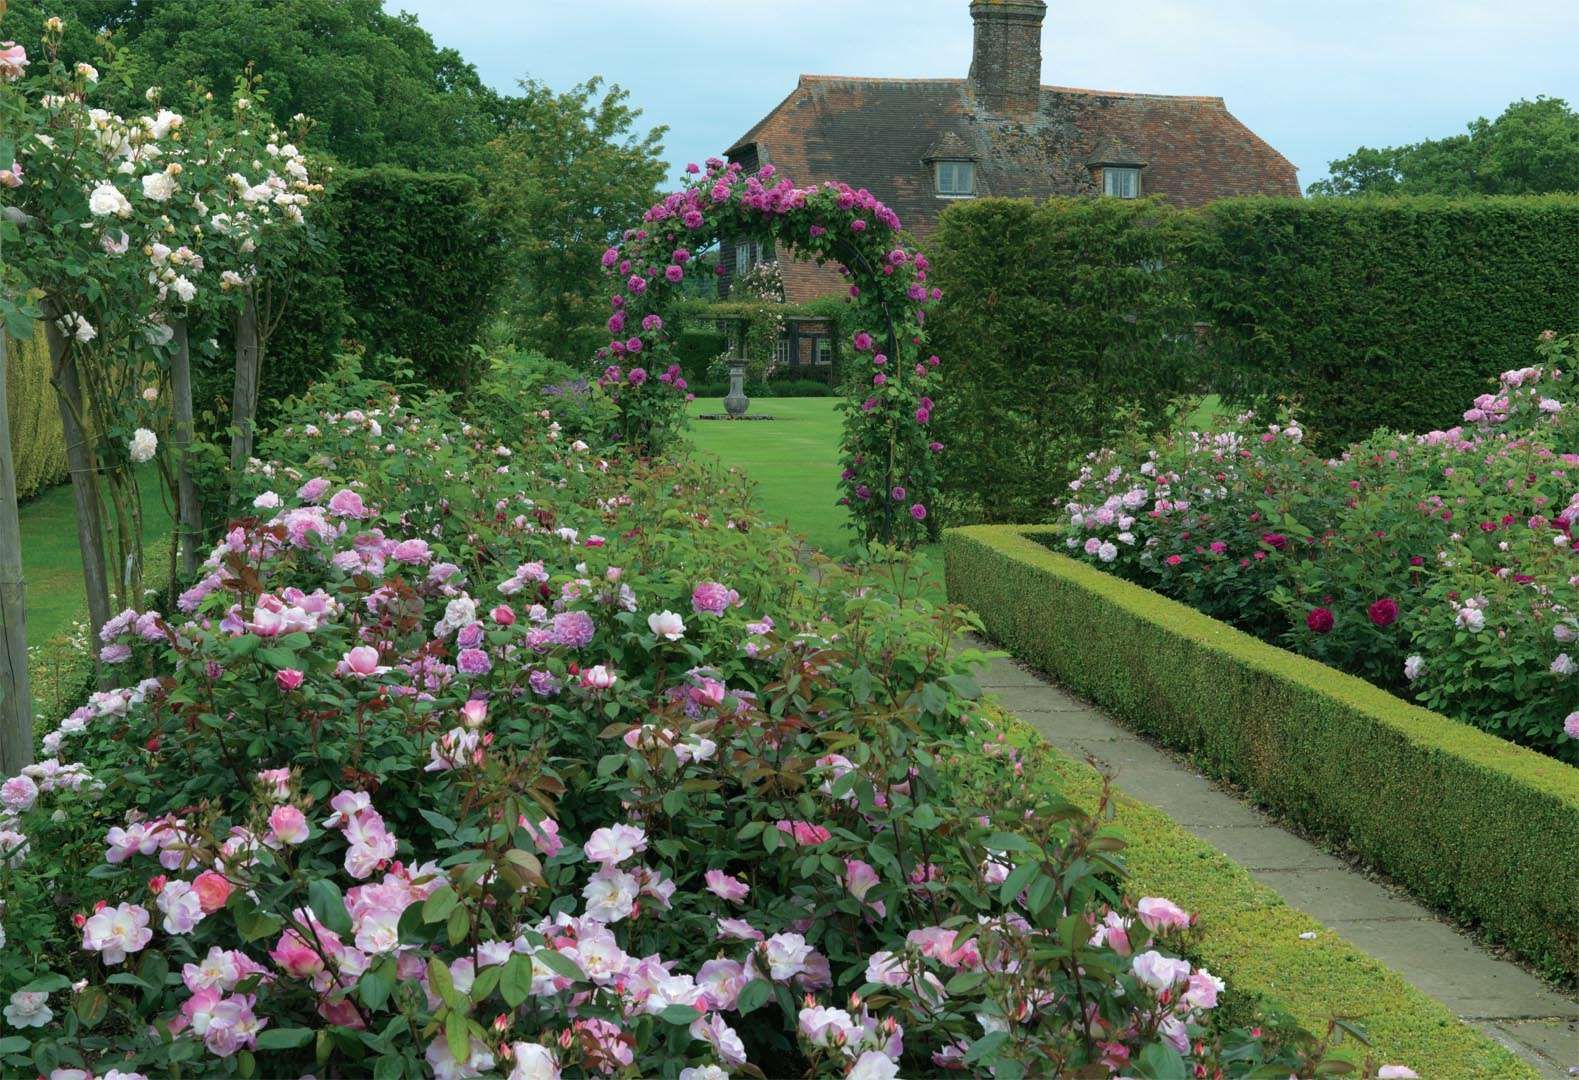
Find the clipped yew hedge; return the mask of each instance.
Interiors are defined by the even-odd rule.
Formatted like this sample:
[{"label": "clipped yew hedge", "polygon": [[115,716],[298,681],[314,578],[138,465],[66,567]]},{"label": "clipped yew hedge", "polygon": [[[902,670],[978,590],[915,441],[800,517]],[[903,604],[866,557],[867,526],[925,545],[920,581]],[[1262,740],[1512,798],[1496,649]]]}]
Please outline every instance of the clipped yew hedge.
[{"label": "clipped yew hedge", "polygon": [[953,530],[944,534],[949,598],[979,611],[989,634],[1012,652],[1163,744],[1192,751],[1205,769],[1247,790],[1254,798],[1375,864],[1424,901],[1475,924],[1549,973],[1573,979],[1579,972],[1579,770],[1398,699],[1360,680],[1250,637],[1172,600],[1062,556],[1045,545],[1058,535],[1053,529],[987,526]]},{"label": "clipped yew hedge", "polygon": [[1323,447],[1337,449],[1379,427],[1417,433],[1458,424],[1466,401],[1492,388],[1487,381],[1503,370],[1527,366],[1534,338],[1544,329],[1569,330],[1579,324],[1579,196],[1552,195],[1539,197],[1337,199],[1240,199],[1217,202],[1199,213],[1198,237],[1189,255],[1198,315],[1213,328],[1211,341],[1223,361],[1255,372],[1268,390],[1300,399],[1307,428]]}]

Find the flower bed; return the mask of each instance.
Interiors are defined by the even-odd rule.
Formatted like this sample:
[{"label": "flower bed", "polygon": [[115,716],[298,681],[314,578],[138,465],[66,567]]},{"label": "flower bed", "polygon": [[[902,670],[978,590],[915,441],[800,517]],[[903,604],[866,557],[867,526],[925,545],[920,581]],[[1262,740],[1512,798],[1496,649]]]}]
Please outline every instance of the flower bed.
[{"label": "flower bed", "polygon": [[981,612],[986,632],[1012,652],[1166,745],[1194,751],[1201,767],[1246,789],[1255,799],[1364,857],[1428,903],[1477,924],[1550,973],[1573,978],[1579,971],[1579,894],[1579,770],[1396,698],[1364,681],[1257,640],[1216,619],[1051,550],[1063,540],[1058,528],[1008,526],[950,530],[944,535],[949,597]]},{"label": "flower bed", "polygon": [[686,1080],[771,1072],[868,1078],[965,1068],[1010,1077],[1092,1068],[1160,1075],[1314,1069],[1329,1044],[1281,1023],[1255,1034],[1212,1019],[1221,981],[1177,957],[1193,938],[1192,917],[1161,897],[1124,898],[1120,840],[1106,823],[1039,789],[1014,790],[1012,756],[994,758],[1003,780],[980,800],[949,765],[982,744],[969,658],[953,651],[962,619],[828,566],[809,580],[787,535],[759,527],[736,480],[663,462],[637,463],[566,438],[549,415],[528,416],[521,439],[502,446],[434,398],[408,407],[381,385],[349,379],[298,402],[243,481],[256,513],[234,524],[174,613],[127,612],[105,627],[102,655],[126,673],[125,688],[96,695],[43,740],[49,758],[3,784],[0,987],[13,1033],[0,1039],[4,1070],[69,1076],[354,1074],[525,1077],[677,1074]]},{"label": "flower bed", "polygon": [[1460,427],[1413,437],[1382,432],[1327,461],[1305,448],[1301,427],[1288,421],[1260,427],[1248,413],[1205,432],[1181,431],[1155,444],[1096,453],[1072,483],[1063,543],[1072,554],[1266,639],[1371,681],[1437,711],[1570,762],[1579,762],[1579,489],[1579,399],[1568,365],[1579,339],[1549,336],[1542,342],[1543,366],[1505,372],[1493,392],[1477,397]]}]

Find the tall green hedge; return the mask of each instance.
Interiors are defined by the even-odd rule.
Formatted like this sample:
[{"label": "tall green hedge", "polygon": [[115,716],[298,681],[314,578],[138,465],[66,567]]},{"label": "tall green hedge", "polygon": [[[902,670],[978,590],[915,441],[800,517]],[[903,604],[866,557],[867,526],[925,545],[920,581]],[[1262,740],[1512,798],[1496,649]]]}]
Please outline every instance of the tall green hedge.
[{"label": "tall green hedge", "polygon": [[479,377],[484,364],[473,352],[502,280],[502,246],[497,232],[484,213],[475,179],[461,174],[419,173],[391,167],[344,171],[335,178],[331,211],[339,237],[340,269],[354,336],[372,353],[386,353],[410,359],[418,376],[431,385],[452,390],[466,389]]},{"label": "tall green hedge", "polygon": [[1233,782],[1259,801],[1371,862],[1424,901],[1478,925],[1540,968],[1562,979],[1579,973],[1579,769],[1408,703],[1352,676],[1259,641],[1186,606],[1050,550],[1061,534],[1049,529],[991,526],[948,530],[945,547],[949,599],[978,611],[991,638],[1144,734],[1189,752],[1204,771]]},{"label": "tall green hedge", "polygon": [[1196,386],[1199,361],[1182,255],[1189,236],[1186,217],[1157,200],[1057,199],[1039,205],[1025,200],[985,199],[959,203],[945,213],[929,247],[933,261],[931,281],[943,291],[942,303],[928,323],[933,345],[945,362],[933,423],[948,452],[941,458],[949,521],[1045,521],[1063,495],[1070,461],[1122,433],[1134,419],[1158,421],[1172,398]]},{"label": "tall green hedge", "polygon": [[1296,400],[1315,443],[1332,451],[1381,427],[1412,433],[1453,425],[1499,371],[1528,364],[1539,331],[1579,327],[1579,196],[1513,198],[1235,199],[1190,212],[1147,201],[1059,199],[1040,206],[1021,200],[980,199],[951,206],[928,245],[943,300],[931,326],[948,375],[933,420],[949,449],[945,474],[952,521],[1044,521],[1078,455],[1111,440],[1132,423],[1144,429],[1162,422],[1170,395],[1199,388],[1238,404],[1275,399]]},{"label": "tall green hedge", "polygon": [[476,180],[461,174],[411,172],[394,166],[336,171],[314,221],[330,235],[324,251],[290,270],[288,311],[270,341],[262,378],[262,410],[272,401],[299,390],[331,368],[345,338],[369,352],[409,359],[417,376],[430,385],[450,390],[467,390],[480,376],[485,364],[473,350],[494,307],[501,281],[502,251],[498,235],[482,210]]},{"label": "tall green hedge", "polygon": [[1299,398],[1309,429],[1324,447],[1338,448],[1381,427],[1413,433],[1453,425],[1498,372],[1531,363],[1533,340],[1542,329],[1571,329],[1579,324],[1579,196],[1462,199],[1244,199],[1219,202],[1201,211],[1199,237],[1191,252],[1197,306],[1224,358],[1257,372],[1270,390]]}]

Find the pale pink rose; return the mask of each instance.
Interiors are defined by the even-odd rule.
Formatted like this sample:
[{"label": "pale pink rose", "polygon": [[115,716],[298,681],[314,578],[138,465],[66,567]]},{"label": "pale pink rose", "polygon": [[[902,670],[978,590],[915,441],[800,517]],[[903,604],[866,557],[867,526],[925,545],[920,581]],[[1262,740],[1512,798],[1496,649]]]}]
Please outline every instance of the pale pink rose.
[{"label": "pale pink rose", "polygon": [[750,885],[717,869],[707,871],[704,876],[707,889],[720,898],[733,902],[744,902],[750,891]]},{"label": "pale pink rose", "polygon": [[1186,929],[1190,924],[1190,915],[1167,899],[1154,897],[1141,898],[1136,907],[1137,913],[1142,923],[1154,933],[1169,930]]},{"label": "pale pink rose", "polygon": [[269,816],[271,837],[279,842],[292,845],[299,845],[308,839],[310,831],[306,817],[298,807],[288,805],[274,807]]}]

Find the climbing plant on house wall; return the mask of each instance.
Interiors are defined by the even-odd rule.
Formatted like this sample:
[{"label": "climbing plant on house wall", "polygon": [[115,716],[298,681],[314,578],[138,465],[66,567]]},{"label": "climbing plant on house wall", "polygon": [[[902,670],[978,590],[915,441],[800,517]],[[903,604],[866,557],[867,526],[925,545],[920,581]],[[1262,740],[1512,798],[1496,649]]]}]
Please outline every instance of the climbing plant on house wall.
[{"label": "climbing plant on house wall", "polygon": [[848,506],[861,539],[908,547],[926,538],[938,455],[944,447],[928,435],[933,403],[929,395],[940,361],[927,350],[925,328],[928,307],[941,297],[927,282],[928,260],[904,240],[898,216],[869,193],[836,181],[804,189],[778,178],[772,165],[749,177],[740,166],[713,159],[705,167],[689,166],[690,182],[646,212],[644,223],[603,254],[603,266],[616,283],[611,297],[610,342],[598,354],[607,365],[601,383],[620,406],[627,441],[651,451],[676,432],[683,414],[684,380],[676,363],[666,316],[683,297],[682,284],[703,265],[694,256],[722,239],[763,241],[823,264],[836,264],[849,279],[854,369],[847,380],[841,502]]}]

